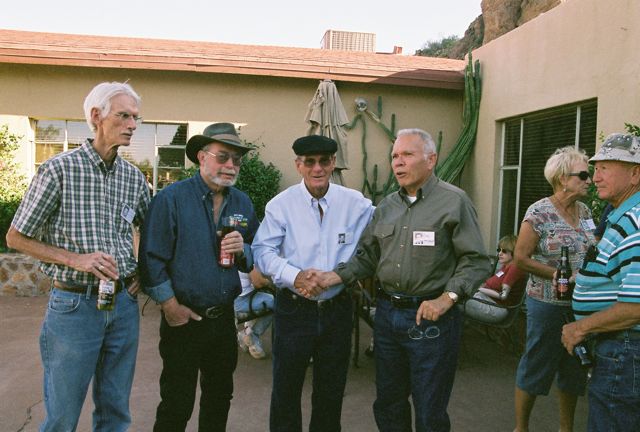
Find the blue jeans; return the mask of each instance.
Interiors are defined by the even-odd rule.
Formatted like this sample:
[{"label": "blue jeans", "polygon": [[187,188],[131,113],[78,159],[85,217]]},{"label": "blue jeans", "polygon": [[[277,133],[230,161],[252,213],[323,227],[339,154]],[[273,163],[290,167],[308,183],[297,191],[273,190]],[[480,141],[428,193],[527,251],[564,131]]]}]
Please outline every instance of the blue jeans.
[{"label": "blue jeans", "polygon": [[411,395],[414,407],[416,432],[450,431],[450,423],[447,408],[454,381],[457,364],[462,325],[462,315],[456,307],[452,308],[436,322],[422,320],[420,328],[429,337],[413,341],[409,336],[408,331],[415,323],[417,308],[401,309],[393,307],[389,301],[383,298],[378,298],[374,329],[377,396],[373,406],[376,423],[381,432],[412,432],[411,409],[408,399]]},{"label": "blue jeans", "polygon": [[597,343],[595,350],[595,364],[589,384],[588,396],[589,400],[588,432],[615,432],[640,431],[640,340],[604,340]]},{"label": "blue jeans", "polygon": [[[253,312],[258,312],[264,310],[273,310],[274,306],[274,297],[270,293],[258,291],[253,296],[249,295],[241,296],[237,297],[234,302],[234,307],[236,314],[241,313],[249,313],[249,300],[251,300]],[[252,333],[259,337],[267,330],[272,321],[273,317],[272,315],[266,315],[256,319],[251,328]]]},{"label": "blue jeans", "polygon": [[289,290],[284,288],[277,293],[274,324],[273,365],[273,384],[270,413],[270,432],[302,432],[301,400],[302,390],[306,372],[310,359],[313,358],[313,380],[312,409],[309,432],[339,432],[343,397],[346,381],[350,355],[352,320],[352,301],[346,293],[339,294],[331,303],[319,303],[296,296]]},{"label": "blue jeans", "polygon": [[137,299],[124,290],[116,295],[114,311],[97,311],[97,296],[67,292],[53,288],[40,334],[40,347],[44,373],[44,401],[46,414],[39,431],[75,431],[89,384],[93,378],[93,399],[95,406],[93,414],[93,431],[126,431],[130,424],[129,399],[134,373],[138,345],[139,319]]},{"label": "blue jeans", "polygon": [[586,370],[581,367],[578,358],[569,354],[561,343],[562,328],[565,322],[564,315],[571,312],[571,308],[567,306],[555,305],[528,297],[526,301],[527,309],[527,335],[525,351],[520,360],[516,374],[516,386],[530,395],[547,395],[556,377],[557,386],[561,391],[578,396],[583,395],[586,384]]}]

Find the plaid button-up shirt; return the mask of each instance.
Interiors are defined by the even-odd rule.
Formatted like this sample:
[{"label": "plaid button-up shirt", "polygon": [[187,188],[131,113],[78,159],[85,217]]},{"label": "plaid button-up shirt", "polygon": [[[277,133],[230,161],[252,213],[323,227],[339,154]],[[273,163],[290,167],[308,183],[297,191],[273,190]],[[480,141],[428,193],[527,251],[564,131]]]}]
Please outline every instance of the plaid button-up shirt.
[{"label": "plaid button-up shirt", "polygon": [[[118,155],[109,169],[92,146],[93,140],[89,139],[81,147],[51,158],[41,165],[13,219],[12,226],[23,235],[35,238],[47,244],[80,254],[102,251],[115,257],[119,274],[124,277],[133,273],[137,267],[133,249],[133,225],[140,226],[148,207],[150,199],[148,183],[141,171]],[[81,285],[97,285],[98,279],[91,273],[81,272],[67,266],[42,262],[41,270],[54,280]]]}]

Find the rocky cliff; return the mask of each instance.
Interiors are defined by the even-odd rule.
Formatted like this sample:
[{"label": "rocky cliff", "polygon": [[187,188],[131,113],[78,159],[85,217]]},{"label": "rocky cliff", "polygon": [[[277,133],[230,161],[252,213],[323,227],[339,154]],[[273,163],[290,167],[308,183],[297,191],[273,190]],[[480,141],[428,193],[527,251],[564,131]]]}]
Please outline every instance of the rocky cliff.
[{"label": "rocky cliff", "polygon": [[567,0],[481,0],[482,15],[478,16],[470,25],[465,34],[451,50],[449,57],[462,59],[469,51],[482,45],[508,32]]}]

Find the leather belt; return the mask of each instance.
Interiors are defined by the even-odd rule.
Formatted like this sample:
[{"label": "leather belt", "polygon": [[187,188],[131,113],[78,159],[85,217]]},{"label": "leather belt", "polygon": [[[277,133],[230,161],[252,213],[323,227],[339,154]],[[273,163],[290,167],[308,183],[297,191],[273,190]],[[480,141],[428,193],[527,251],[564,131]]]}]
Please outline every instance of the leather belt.
[{"label": "leather belt", "polygon": [[378,288],[378,297],[390,301],[393,306],[400,309],[418,308],[422,302],[435,299],[441,296],[443,292],[435,293],[430,295],[422,296],[402,296],[395,294],[389,294],[381,288]]},{"label": "leather belt", "polygon": [[[91,295],[98,295],[98,286],[93,286],[81,285],[65,282],[54,280],[53,282],[53,286],[58,289],[64,291],[81,294],[85,294],[89,288],[91,291]],[[134,273],[124,278],[124,284],[121,283],[121,280],[114,281],[115,294],[121,291],[126,287],[130,286],[136,277],[136,273]]]},{"label": "leather belt", "polygon": [[281,292],[285,295],[289,296],[292,300],[315,305],[319,308],[324,308],[332,306],[339,302],[349,298],[345,288],[339,293],[335,296],[329,299],[317,300],[309,299],[305,297],[299,295],[287,289],[283,289]]},{"label": "leather belt", "polygon": [[640,340],[640,331],[636,330],[621,330],[612,332],[602,333],[597,336],[597,339],[602,340],[623,340],[627,339],[632,340]]},{"label": "leather belt", "polygon": [[202,308],[188,307],[201,317],[209,319],[215,319],[219,318],[227,313],[231,313],[233,309],[231,306],[223,305],[216,305],[206,308]]}]

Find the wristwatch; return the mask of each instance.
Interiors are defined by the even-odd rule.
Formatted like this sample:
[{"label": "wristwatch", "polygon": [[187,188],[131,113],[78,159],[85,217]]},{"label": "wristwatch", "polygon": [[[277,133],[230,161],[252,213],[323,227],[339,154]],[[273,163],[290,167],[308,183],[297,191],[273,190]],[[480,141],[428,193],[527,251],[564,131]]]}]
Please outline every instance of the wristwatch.
[{"label": "wristwatch", "polygon": [[454,304],[459,300],[459,295],[456,293],[448,291],[445,291],[445,294],[451,299]]}]

